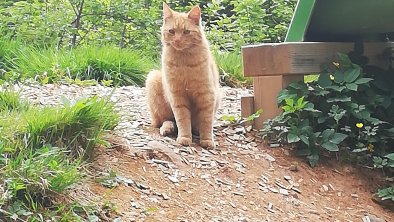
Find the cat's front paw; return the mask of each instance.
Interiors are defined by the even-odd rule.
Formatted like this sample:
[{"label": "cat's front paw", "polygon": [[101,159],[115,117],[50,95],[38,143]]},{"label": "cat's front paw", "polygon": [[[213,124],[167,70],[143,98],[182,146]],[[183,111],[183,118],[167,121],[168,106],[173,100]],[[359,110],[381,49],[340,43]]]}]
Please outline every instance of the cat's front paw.
[{"label": "cat's front paw", "polygon": [[213,140],[200,140],[200,146],[204,148],[215,148],[215,144]]},{"label": "cat's front paw", "polygon": [[165,136],[173,134],[175,131],[175,123],[171,121],[165,121],[160,128],[160,134],[163,136]]},{"label": "cat's front paw", "polygon": [[192,139],[191,138],[183,137],[178,137],[177,139],[177,143],[178,143],[184,146],[190,146],[192,142]]}]

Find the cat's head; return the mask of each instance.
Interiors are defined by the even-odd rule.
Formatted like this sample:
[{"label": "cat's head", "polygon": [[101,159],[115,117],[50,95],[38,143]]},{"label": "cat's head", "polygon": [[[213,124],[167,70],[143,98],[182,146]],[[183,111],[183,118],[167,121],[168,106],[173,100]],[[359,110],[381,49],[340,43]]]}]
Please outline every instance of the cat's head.
[{"label": "cat's head", "polygon": [[162,35],[162,41],[164,45],[170,46],[179,51],[185,50],[193,47],[202,43],[203,37],[203,30],[201,24],[201,10],[199,6],[195,6],[187,13],[183,13],[177,12],[173,10],[165,3],[163,3],[163,25],[161,29]]}]

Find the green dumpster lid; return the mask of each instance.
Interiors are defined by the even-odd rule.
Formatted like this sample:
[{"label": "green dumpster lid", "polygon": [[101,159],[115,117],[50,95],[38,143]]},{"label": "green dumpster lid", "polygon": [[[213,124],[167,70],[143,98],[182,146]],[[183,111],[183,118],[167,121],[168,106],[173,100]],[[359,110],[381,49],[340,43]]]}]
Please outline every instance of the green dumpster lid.
[{"label": "green dumpster lid", "polygon": [[299,0],[296,7],[286,38],[285,42],[314,41],[320,41],[329,42],[333,41],[340,42],[354,41],[361,38],[376,41],[383,41],[387,35],[394,35],[394,0]]}]

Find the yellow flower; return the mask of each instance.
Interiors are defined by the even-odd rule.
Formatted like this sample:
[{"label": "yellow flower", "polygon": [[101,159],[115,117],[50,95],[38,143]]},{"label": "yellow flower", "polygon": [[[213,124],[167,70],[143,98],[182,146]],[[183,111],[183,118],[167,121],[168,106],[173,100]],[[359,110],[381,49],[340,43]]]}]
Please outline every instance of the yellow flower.
[{"label": "yellow flower", "polygon": [[362,128],[363,127],[363,123],[356,123],[356,127],[358,128]]},{"label": "yellow flower", "polygon": [[333,75],[329,74],[331,75],[329,76],[331,80],[334,80],[335,79]]},{"label": "yellow flower", "polygon": [[369,152],[374,152],[374,145],[372,144],[368,144],[367,148]]},{"label": "yellow flower", "polygon": [[337,67],[338,69],[340,64],[336,62],[333,62],[333,65]]}]

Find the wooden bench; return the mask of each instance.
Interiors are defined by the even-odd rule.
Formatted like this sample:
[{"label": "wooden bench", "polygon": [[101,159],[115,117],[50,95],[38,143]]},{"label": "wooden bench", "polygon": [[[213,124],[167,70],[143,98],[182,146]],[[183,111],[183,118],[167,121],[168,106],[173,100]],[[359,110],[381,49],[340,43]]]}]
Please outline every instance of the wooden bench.
[{"label": "wooden bench", "polygon": [[[245,117],[251,115],[259,109],[263,109],[263,113],[254,122],[254,127],[260,130],[264,120],[272,118],[280,114],[281,110],[277,105],[276,98],[279,92],[291,82],[302,81],[305,74],[315,74],[321,72],[321,65],[331,60],[338,52],[347,53],[354,49],[354,42],[360,40],[364,41],[364,55],[369,58],[369,63],[385,68],[389,66],[390,59],[386,55],[388,50],[392,55],[394,43],[386,40],[391,34],[394,39],[394,1],[388,0],[371,1],[367,0],[349,0],[345,1],[339,0],[299,0],[284,43],[270,43],[258,45],[244,46],[242,51],[244,76],[253,78],[254,95],[241,97],[241,115]],[[386,23],[379,23],[379,21],[386,21]]]}]

